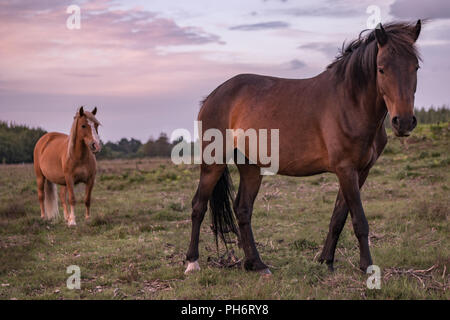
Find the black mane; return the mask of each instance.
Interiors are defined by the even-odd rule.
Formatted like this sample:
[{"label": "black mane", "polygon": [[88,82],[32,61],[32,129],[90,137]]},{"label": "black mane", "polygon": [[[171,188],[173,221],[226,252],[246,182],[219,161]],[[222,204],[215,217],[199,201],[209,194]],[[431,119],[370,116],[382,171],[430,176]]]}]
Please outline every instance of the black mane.
[{"label": "black mane", "polygon": [[[337,81],[344,81],[353,94],[356,94],[376,78],[377,67],[376,60],[378,48],[375,36],[375,30],[365,30],[360,33],[358,38],[343,46],[335,60],[326,68],[330,70]],[[396,53],[402,55],[415,57],[420,60],[419,54],[414,44],[414,37],[415,25],[410,23],[399,22],[390,23],[383,26],[387,35],[390,48]]]}]

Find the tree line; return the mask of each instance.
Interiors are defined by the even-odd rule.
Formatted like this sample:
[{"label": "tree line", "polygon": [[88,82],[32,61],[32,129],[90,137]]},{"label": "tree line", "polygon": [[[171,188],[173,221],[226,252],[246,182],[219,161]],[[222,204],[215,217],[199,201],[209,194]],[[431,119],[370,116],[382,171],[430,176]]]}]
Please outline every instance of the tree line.
[{"label": "tree line", "polygon": [[[32,128],[22,125],[0,121],[0,162],[4,164],[17,163],[28,163],[33,161],[33,152],[35,144],[46,131],[40,128]],[[166,133],[161,133],[157,139],[151,138],[145,143],[133,138],[130,139],[124,138],[117,142],[108,142],[103,145],[102,150],[97,156],[98,159],[126,159],[150,157],[170,157],[173,146],[180,142],[181,138],[175,141],[171,142]],[[450,122],[450,109],[447,105],[437,108],[432,107],[428,109],[421,108],[414,110],[419,124],[432,124]],[[385,121],[386,127],[390,127],[390,121],[388,116]]]},{"label": "tree line", "polygon": [[157,139],[151,138],[145,143],[142,142],[133,138],[129,139],[123,137],[118,143],[108,142],[102,146],[101,152],[97,155],[97,159],[128,159],[150,157],[170,157],[173,146],[177,144],[180,140],[176,140],[171,143],[166,133],[161,133]]},{"label": "tree line", "polygon": [[0,160],[2,164],[11,163],[33,162],[33,155],[34,147],[40,137],[46,133],[43,129],[37,128],[30,128],[24,125],[9,124],[6,122],[0,121]]},{"label": "tree line", "polygon": [[[450,108],[444,104],[443,106],[435,108],[436,107],[432,106],[428,109],[422,108],[415,108],[414,112],[418,122],[418,124],[433,124],[449,122],[450,120]],[[391,126],[390,118],[386,116],[385,122],[385,126],[389,129]]]}]

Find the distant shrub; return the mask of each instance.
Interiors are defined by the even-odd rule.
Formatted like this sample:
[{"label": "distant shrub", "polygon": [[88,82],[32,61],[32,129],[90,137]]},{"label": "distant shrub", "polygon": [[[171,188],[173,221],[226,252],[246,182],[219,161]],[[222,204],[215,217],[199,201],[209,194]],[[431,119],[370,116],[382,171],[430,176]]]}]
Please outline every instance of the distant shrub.
[{"label": "distant shrub", "polygon": [[437,157],[439,157],[442,155],[438,152],[434,152],[430,155],[434,158]]},{"label": "distant shrub", "polygon": [[173,210],[173,211],[180,212],[184,211],[184,207],[181,203],[177,202],[172,202],[171,204],[170,202],[169,208]]},{"label": "distant shrub", "polygon": [[47,132],[39,128],[31,128],[22,125],[10,124],[0,121],[0,160],[3,164],[14,163],[24,163],[33,161],[33,153],[36,142]]},{"label": "distant shrub", "polygon": [[419,156],[419,157],[417,158],[422,159],[429,157],[429,156],[428,152],[424,151],[422,151]]},{"label": "distant shrub", "polygon": [[415,205],[413,210],[416,212],[418,219],[424,219],[432,221],[441,221],[448,220],[450,211],[447,206],[441,203],[435,203],[432,201],[420,201]]},{"label": "distant shrub", "polygon": [[393,147],[389,145],[388,145],[384,148],[383,153],[384,154],[393,154],[397,153],[397,150]]},{"label": "distant shrub", "polygon": [[22,202],[17,201],[13,201],[6,204],[6,206],[2,208],[0,208],[0,217],[11,218],[18,218],[22,217],[26,215],[26,210]]},{"label": "distant shrub", "polygon": [[100,226],[109,224],[111,221],[109,217],[104,214],[100,214],[102,213],[95,215],[92,217],[91,217],[89,222],[87,223],[91,226]]},{"label": "distant shrub", "polygon": [[313,241],[306,239],[298,239],[300,240],[295,240],[291,245],[291,247],[297,250],[313,249],[317,249],[318,247],[317,243],[314,241]]}]

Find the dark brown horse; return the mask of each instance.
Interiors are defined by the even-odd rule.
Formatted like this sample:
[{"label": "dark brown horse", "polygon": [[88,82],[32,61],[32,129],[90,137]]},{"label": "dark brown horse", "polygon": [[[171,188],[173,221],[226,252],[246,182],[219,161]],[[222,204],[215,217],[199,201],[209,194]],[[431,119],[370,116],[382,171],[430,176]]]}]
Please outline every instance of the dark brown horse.
[{"label": "dark brown horse", "polygon": [[[94,154],[100,151],[101,147],[98,135],[98,127],[101,123],[96,119],[97,107],[91,112],[85,111],[82,106],[76,113],[69,136],[65,134],[56,132],[48,133],[42,137],[37,143],[34,150],[34,167],[37,181],[38,193],[42,219],[52,219],[59,215],[56,185],[60,185],[60,199],[63,206],[65,219],[69,226],[76,226],[75,215],[75,202],[74,185],[81,182],[86,184],[86,190],[85,201],[86,209],[85,218],[88,219],[90,214],[91,193],[94,185],[96,173],[96,159]],[[71,209],[69,214],[66,201],[68,191],[69,197],[69,202]]]},{"label": "dark brown horse", "polygon": [[[204,102],[198,117],[202,124],[202,132],[214,127],[224,134],[227,129],[279,129],[279,174],[293,176],[306,176],[329,172],[336,173],[340,186],[328,233],[320,259],[332,270],[336,245],[349,211],[360,250],[360,267],[364,272],[372,262],[368,242],[369,228],[359,194],[371,168],[388,142],[383,123],[388,111],[394,133],[398,136],[408,136],[415,127],[417,122],[413,111],[419,59],[415,44],[421,29],[420,19],[416,24],[392,23],[384,27],[380,24],[376,29],[350,43],[324,72],[310,79],[295,80],[248,74],[239,75],[225,82],[212,92]],[[236,230],[231,209],[229,191],[231,187],[227,165],[222,163],[208,164],[202,162],[198,188],[193,200],[191,241],[187,255],[188,265],[186,272],[199,269],[198,259],[199,255],[198,247],[200,227],[209,201],[213,218],[213,231],[223,238],[225,233]],[[269,270],[260,258],[252,235],[251,220],[253,205],[261,184],[260,162],[253,164],[237,164],[240,177],[239,189],[233,206],[238,222],[240,239],[245,255],[244,268],[269,274]],[[203,149],[211,142],[203,142]],[[240,151],[247,155],[248,149]]]}]

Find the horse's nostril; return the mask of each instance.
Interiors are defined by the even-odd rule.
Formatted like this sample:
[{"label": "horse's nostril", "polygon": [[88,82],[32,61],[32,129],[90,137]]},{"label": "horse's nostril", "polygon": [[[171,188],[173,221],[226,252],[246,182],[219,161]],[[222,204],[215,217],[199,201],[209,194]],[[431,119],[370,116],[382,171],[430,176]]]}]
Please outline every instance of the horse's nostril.
[{"label": "horse's nostril", "polygon": [[392,122],[393,126],[398,127],[399,123],[399,119],[396,115],[392,120]]},{"label": "horse's nostril", "polygon": [[414,116],[413,115],[412,124],[413,128],[415,128],[417,124],[417,118]]}]

